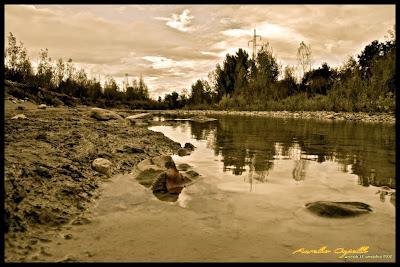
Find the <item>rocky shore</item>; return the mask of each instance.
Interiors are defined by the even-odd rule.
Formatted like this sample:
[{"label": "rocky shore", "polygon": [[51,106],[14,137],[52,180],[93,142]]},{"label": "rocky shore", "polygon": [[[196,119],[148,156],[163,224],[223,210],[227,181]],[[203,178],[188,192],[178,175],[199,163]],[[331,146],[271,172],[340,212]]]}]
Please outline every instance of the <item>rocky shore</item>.
[{"label": "rocky shore", "polygon": [[240,116],[271,117],[284,118],[313,119],[335,121],[354,121],[372,123],[380,123],[395,124],[395,114],[391,113],[374,113],[352,112],[339,112],[341,113],[325,111],[298,111],[294,112],[284,111],[236,111],[204,110],[163,110],[161,111],[151,111],[156,114],[161,114],[183,116],[221,116],[225,115]]},{"label": "rocky shore", "polygon": [[[5,196],[5,261],[26,261],[32,253],[45,253],[44,245],[52,240],[47,235],[49,229],[56,230],[66,224],[84,224],[89,221],[84,216],[84,212],[98,196],[100,185],[110,179],[108,175],[95,170],[92,164],[96,158],[102,158],[111,162],[110,175],[130,172],[135,164],[146,158],[175,152],[180,148],[180,144],[174,142],[163,135],[132,124],[129,120],[123,119],[102,121],[90,116],[91,107],[68,108],[64,106],[55,108],[42,106],[27,100],[5,98],[5,158],[4,162],[5,174],[4,180]],[[135,112],[117,112],[124,117],[135,114]]]}]

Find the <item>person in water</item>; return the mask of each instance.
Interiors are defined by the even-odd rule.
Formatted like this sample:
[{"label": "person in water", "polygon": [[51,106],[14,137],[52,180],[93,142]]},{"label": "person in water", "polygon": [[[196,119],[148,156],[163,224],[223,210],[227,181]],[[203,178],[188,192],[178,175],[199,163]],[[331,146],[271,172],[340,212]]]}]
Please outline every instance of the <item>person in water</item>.
[{"label": "person in water", "polygon": [[179,194],[185,186],[185,183],[190,182],[191,180],[185,177],[181,174],[180,174],[175,165],[174,162],[166,162],[165,166],[167,170],[159,175],[152,185],[152,189],[154,193],[160,193]]}]

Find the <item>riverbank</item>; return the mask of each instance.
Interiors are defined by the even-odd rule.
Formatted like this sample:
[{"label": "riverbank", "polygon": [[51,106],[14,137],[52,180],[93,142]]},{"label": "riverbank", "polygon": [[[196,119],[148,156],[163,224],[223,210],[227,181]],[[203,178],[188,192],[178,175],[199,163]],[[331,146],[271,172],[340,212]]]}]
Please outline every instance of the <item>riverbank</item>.
[{"label": "riverbank", "polygon": [[[5,261],[29,261],[30,255],[40,253],[45,256],[44,245],[52,240],[48,235],[49,230],[56,230],[67,224],[85,224],[89,220],[84,217],[84,213],[98,196],[102,184],[110,180],[107,176],[92,169],[92,161],[99,157],[106,158],[112,162],[111,176],[130,172],[135,164],[146,158],[163,154],[171,154],[177,151],[181,146],[159,133],[153,132],[144,127],[133,126],[126,120],[98,121],[90,116],[90,107],[83,106],[72,108],[62,106],[41,108],[35,103],[7,96],[5,102],[5,158],[4,162],[5,174],[4,180],[5,196]],[[134,114],[134,111],[122,111],[118,114],[125,116]],[[22,114],[19,119],[11,119],[18,114]]]},{"label": "riverbank", "polygon": [[238,116],[269,117],[284,118],[314,119],[321,120],[354,121],[370,123],[380,123],[395,124],[396,119],[394,113],[375,113],[353,112],[339,112],[341,113],[325,111],[298,111],[294,112],[284,111],[234,111],[228,110],[224,111],[216,110],[159,110],[155,111],[149,111],[155,114],[160,114],[183,116],[203,115],[204,116],[223,116],[227,115]]}]

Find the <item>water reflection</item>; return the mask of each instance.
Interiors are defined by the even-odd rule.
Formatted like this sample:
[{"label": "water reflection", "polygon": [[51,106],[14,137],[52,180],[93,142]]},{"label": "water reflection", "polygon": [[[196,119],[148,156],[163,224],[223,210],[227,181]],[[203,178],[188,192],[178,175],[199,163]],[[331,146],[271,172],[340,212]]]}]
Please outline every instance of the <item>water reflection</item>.
[{"label": "water reflection", "polygon": [[218,121],[205,123],[185,122],[189,125],[192,137],[198,140],[206,140],[208,147],[214,150],[215,155],[221,155],[223,159],[223,170],[238,175],[249,172],[244,178],[250,185],[250,191],[254,182],[268,182],[268,172],[273,169],[277,160],[294,160],[294,167],[292,173],[293,180],[300,182],[307,178],[307,166],[309,161],[314,161],[320,163],[327,161],[333,161],[339,163],[341,171],[356,174],[359,178],[359,184],[363,186],[373,185],[378,186],[386,185],[395,188],[395,133],[394,126],[347,122],[323,122],[319,121],[270,118],[230,117],[220,117]]}]

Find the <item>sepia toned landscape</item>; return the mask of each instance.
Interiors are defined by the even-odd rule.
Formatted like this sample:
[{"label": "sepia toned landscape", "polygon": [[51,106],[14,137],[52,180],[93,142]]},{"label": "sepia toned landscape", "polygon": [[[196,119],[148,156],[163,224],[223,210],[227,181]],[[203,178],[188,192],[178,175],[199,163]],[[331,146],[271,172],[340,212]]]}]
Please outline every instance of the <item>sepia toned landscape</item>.
[{"label": "sepia toned landscape", "polygon": [[395,122],[396,90],[396,41],[394,5],[5,5],[4,158],[5,262],[395,262],[396,178]]}]

